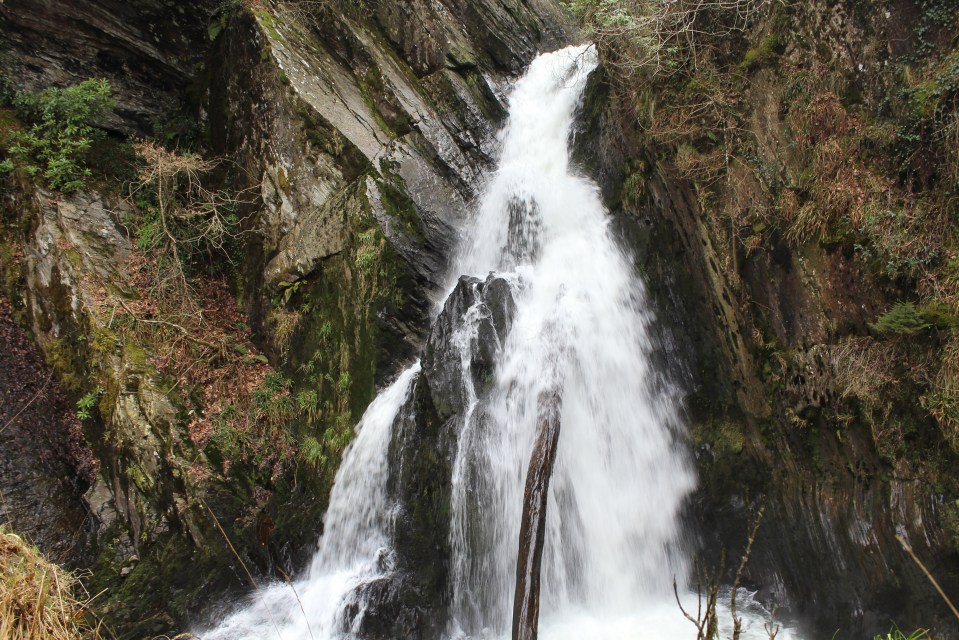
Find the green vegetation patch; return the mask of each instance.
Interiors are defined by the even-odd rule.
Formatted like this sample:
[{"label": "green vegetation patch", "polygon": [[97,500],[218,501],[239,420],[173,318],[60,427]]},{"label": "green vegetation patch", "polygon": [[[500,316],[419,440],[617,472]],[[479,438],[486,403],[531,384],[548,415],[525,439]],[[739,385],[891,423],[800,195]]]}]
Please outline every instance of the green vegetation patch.
[{"label": "green vegetation patch", "polygon": [[13,101],[17,117],[29,127],[24,130],[14,130],[9,135],[11,143],[9,149],[16,163],[32,176],[41,176],[51,188],[67,192],[78,190],[93,173],[86,163],[92,145],[105,137],[104,131],[96,125],[116,105],[110,96],[110,85],[106,80],[92,79],[66,88],[49,88],[37,93],[22,91],[17,93]]}]

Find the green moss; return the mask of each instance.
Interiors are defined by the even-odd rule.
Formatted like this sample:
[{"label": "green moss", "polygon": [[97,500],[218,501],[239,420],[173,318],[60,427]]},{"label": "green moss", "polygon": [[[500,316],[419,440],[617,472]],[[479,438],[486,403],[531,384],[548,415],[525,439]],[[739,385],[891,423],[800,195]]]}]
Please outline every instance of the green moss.
[{"label": "green moss", "polygon": [[380,195],[380,199],[385,211],[399,222],[405,235],[416,238],[422,238],[424,234],[422,223],[418,209],[408,193],[405,183],[401,177],[388,171],[384,171],[384,179],[376,182]]},{"label": "green moss", "polygon": [[947,544],[952,553],[959,555],[959,500],[955,500],[946,504],[941,511],[941,520],[943,529],[946,535]]},{"label": "green moss", "polygon": [[753,70],[769,64],[775,60],[778,56],[782,49],[782,42],[776,34],[770,34],[765,37],[755,46],[747,50],[739,66],[744,70]]},{"label": "green moss", "polygon": [[226,27],[230,16],[224,12],[219,18],[212,21],[211,22],[208,27],[208,37],[211,42],[216,40]]},{"label": "green moss", "polygon": [[622,184],[620,197],[623,204],[628,207],[634,209],[639,209],[645,201],[648,194],[647,189],[647,184],[649,180],[648,167],[642,160],[634,160],[627,166]]},{"label": "green moss", "polygon": [[716,434],[716,438],[714,441],[714,448],[721,454],[737,454],[743,451],[745,441],[745,437],[739,425],[731,421],[726,421],[720,427]]},{"label": "green moss", "polygon": [[485,117],[492,122],[498,121],[505,115],[503,111],[500,103],[486,81],[482,74],[475,72],[470,72],[463,79],[468,90]]},{"label": "green moss", "polygon": [[387,94],[384,87],[384,82],[379,70],[371,66],[363,75],[356,75],[357,85],[370,113],[381,130],[391,138],[400,137],[396,129],[401,128],[405,131],[409,128],[402,124],[395,128],[394,125],[398,124],[395,118],[389,118],[394,122],[390,122],[384,108],[387,104]]},{"label": "green moss", "polygon": [[277,25],[275,16],[264,8],[254,8],[252,11],[260,25],[265,28],[271,40],[285,42],[285,38],[279,32],[277,29]]},{"label": "green moss", "polygon": [[125,472],[128,479],[132,484],[136,486],[138,490],[149,496],[153,494],[156,483],[153,478],[140,467],[134,464],[128,467]]},{"label": "green moss", "polygon": [[148,364],[147,359],[147,354],[143,347],[135,342],[131,341],[127,341],[124,345],[124,355],[128,361],[136,365],[145,367]]},{"label": "green moss", "polygon": [[11,299],[15,299],[21,289],[24,274],[21,253],[17,245],[4,241],[0,238],[0,284],[3,288],[3,292]]},{"label": "green moss", "polygon": [[84,377],[79,373],[74,360],[77,351],[63,338],[51,338],[46,343],[43,349],[47,363],[57,372],[60,385],[70,392],[79,393],[85,385]]},{"label": "green moss", "polygon": [[914,117],[921,120],[928,120],[934,116],[939,106],[940,102],[942,96],[936,81],[932,79],[924,82],[916,86],[906,90],[907,101]]},{"label": "green moss", "polygon": [[0,108],[0,150],[6,151],[8,145],[10,141],[11,134],[21,128],[22,126],[13,109],[11,108]]},{"label": "green moss", "polygon": [[461,72],[474,69],[478,66],[475,58],[469,50],[454,43],[446,54],[447,64],[450,68]]},{"label": "green moss", "polygon": [[[195,546],[184,544],[179,535],[166,534],[155,544],[145,548],[145,554],[134,563],[127,560],[122,530],[114,527],[94,564],[88,586],[92,593],[99,593],[97,612],[120,640],[131,640],[162,635],[170,637],[187,624],[188,620],[173,620],[166,611],[185,616],[208,604],[212,593],[222,593],[227,586],[240,587],[242,571],[227,550],[225,542],[199,550]],[[241,539],[233,542],[242,554],[247,546]],[[129,574],[121,578],[123,569],[129,569]]]}]

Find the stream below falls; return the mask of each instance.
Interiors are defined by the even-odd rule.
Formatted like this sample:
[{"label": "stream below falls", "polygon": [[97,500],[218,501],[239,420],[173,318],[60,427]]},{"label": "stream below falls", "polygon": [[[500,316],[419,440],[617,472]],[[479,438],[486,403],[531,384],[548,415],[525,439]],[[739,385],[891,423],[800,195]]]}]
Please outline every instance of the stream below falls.
[{"label": "stream below falls", "polygon": [[[537,426],[537,400],[545,393],[561,398],[559,439],[549,489],[541,574],[540,637],[546,640],[695,638],[696,630],[678,608],[673,595],[674,576],[688,610],[696,610],[696,595],[684,584],[692,570],[679,513],[697,479],[683,441],[678,392],[652,364],[653,345],[643,283],[635,275],[630,256],[614,238],[597,186],[570,166],[569,139],[587,77],[597,64],[594,48],[582,45],[539,56],[510,91],[508,124],[500,134],[500,158],[483,191],[452,268],[448,292],[500,282],[511,302],[498,311],[480,294],[454,319],[448,342],[463,392],[455,427],[449,531],[451,604],[447,638],[509,638],[525,480]],[[388,490],[391,434],[423,372],[418,362],[380,393],[365,413],[336,478],[319,547],[310,567],[293,584],[279,583],[259,590],[212,629],[196,632],[204,640],[328,640],[351,637],[366,605],[360,594],[364,584],[389,577],[395,566],[391,537],[395,508]],[[483,320],[492,316],[509,330],[495,336],[495,365],[489,384],[478,390],[472,357],[483,339]],[[767,638],[764,611],[743,592],[744,639]],[[783,629],[779,639],[796,637]],[[449,303],[436,314],[450,313]]]}]

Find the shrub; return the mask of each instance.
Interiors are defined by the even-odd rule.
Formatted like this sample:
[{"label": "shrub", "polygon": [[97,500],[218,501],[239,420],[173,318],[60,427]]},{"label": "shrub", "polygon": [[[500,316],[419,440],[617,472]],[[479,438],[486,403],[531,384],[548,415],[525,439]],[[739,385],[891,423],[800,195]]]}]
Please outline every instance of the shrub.
[{"label": "shrub", "polygon": [[870,325],[872,329],[879,333],[886,334],[893,334],[910,335],[918,333],[927,329],[931,326],[912,303],[902,302],[894,305],[889,311],[878,318],[876,322]]},{"label": "shrub", "polygon": [[78,190],[92,173],[86,165],[86,158],[92,143],[103,137],[104,131],[93,124],[100,119],[116,104],[110,97],[110,84],[105,80],[91,79],[77,85],[65,88],[49,88],[37,93],[21,91],[16,94],[13,101],[18,117],[30,126],[29,130],[13,132],[10,152],[30,175],[42,175],[51,188],[66,192]]},{"label": "shrub", "polygon": [[[565,7],[581,19],[609,62],[628,74],[641,69],[648,73],[667,75],[680,71],[698,68],[697,62],[711,46],[711,42],[741,31],[768,4],[768,0],[678,0],[674,1],[612,0],[566,0]],[[769,48],[774,49],[777,43],[769,42]]]}]

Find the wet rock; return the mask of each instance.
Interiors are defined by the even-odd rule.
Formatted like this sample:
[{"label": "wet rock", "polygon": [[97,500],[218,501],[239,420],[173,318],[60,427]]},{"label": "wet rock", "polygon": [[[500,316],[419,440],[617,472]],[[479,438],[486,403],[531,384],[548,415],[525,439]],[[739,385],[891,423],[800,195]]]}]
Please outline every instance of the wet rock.
[{"label": "wet rock", "polygon": [[[362,587],[366,595],[354,594],[353,600],[364,596],[372,606],[355,607],[356,616],[362,610],[364,629],[389,629],[392,620],[401,620],[413,638],[437,638],[445,629],[450,601],[449,535],[452,464],[456,451],[459,427],[474,392],[481,397],[488,387],[498,351],[509,330],[515,308],[509,283],[493,274],[486,281],[468,277],[461,278],[433,326],[420,375],[405,406],[399,411],[390,448],[390,476],[388,489],[396,504],[391,534],[394,553],[390,577],[372,586]],[[474,371],[464,379],[461,366],[465,358],[472,368],[484,372],[478,378],[484,384],[473,387]]]},{"label": "wet rock", "polygon": [[[462,277],[447,300],[443,310],[434,323],[423,358],[423,377],[430,393],[432,407],[441,421],[464,412],[470,391],[478,394],[487,389],[491,381],[496,356],[509,330],[515,308],[510,286],[503,278],[491,276],[485,282],[476,278]],[[463,380],[461,361],[456,357],[466,349],[468,354],[471,376],[469,380]]]},{"label": "wet rock", "polygon": [[378,577],[365,582],[349,595],[342,608],[342,628],[347,629],[358,636],[370,640],[391,640],[395,638],[403,638],[411,640],[423,640],[430,637],[425,620],[416,609],[416,601],[409,598],[411,594],[402,577]]},{"label": "wet rock", "polygon": [[90,78],[104,78],[110,81],[118,107],[111,117],[110,125],[125,132],[152,133],[153,121],[181,108],[186,101],[189,88],[196,78],[197,67],[209,42],[208,29],[221,2],[214,0],[175,4],[162,0],[140,0],[136,2],[87,0],[8,0],[0,6],[0,70],[24,88],[35,91],[48,87],[75,84]]}]

